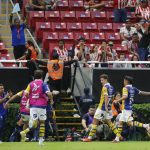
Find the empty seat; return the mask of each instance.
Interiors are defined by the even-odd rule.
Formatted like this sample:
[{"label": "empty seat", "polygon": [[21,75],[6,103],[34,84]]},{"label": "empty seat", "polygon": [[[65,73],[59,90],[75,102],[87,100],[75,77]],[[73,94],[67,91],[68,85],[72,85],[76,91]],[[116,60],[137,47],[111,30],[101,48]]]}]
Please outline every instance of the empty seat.
[{"label": "empty seat", "polygon": [[49,50],[49,42],[57,43],[59,38],[58,33],[56,32],[43,32],[43,40],[42,41],[43,51],[45,51]]},{"label": "empty seat", "polygon": [[59,39],[63,39],[65,42],[70,43],[74,43],[74,39],[73,34],[72,32],[62,32],[64,33],[59,33]]},{"label": "empty seat", "polygon": [[105,34],[101,32],[102,33],[90,33],[90,36],[92,43],[99,43],[101,41],[105,40]]},{"label": "empty seat", "polygon": [[37,40],[42,41],[43,35],[44,30],[45,31],[49,32],[47,31],[51,31],[51,24],[48,22],[37,22],[36,25],[35,35],[37,39]]},{"label": "empty seat", "polygon": [[113,0],[104,0],[102,1],[105,5],[105,10],[113,10],[114,6],[113,4]]},{"label": "empty seat", "polygon": [[45,20],[44,15],[44,11],[30,11],[29,13],[28,22],[29,26],[33,29],[35,29],[36,22],[44,22]]},{"label": "empty seat", "polygon": [[4,43],[0,43],[0,50],[6,49],[5,48],[5,47]]},{"label": "empty seat", "polygon": [[105,11],[92,11],[91,14],[92,18],[94,22],[107,22],[106,13]]},{"label": "empty seat", "polygon": [[76,11],[76,15],[78,22],[90,22],[91,20],[91,15],[90,11]]},{"label": "empty seat", "polygon": [[118,53],[122,53],[129,54],[128,47],[127,45],[115,44],[114,47],[117,52]]},{"label": "empty seat", "polygon": [[124,24],[126,23],[113,23],[113,28],[115,32],[118,31],[120,31],[120,28],[126,25]]},{"label": "empty seat", "polygon": [[112,23],[98,23],[98,28],[100,32],[103,31],[112,31],[113,28]]},{"label": "empty seat", "polygon": [[61,11],[61,19],[62,21],[71,22],[75,22],[76,20],[76,16],[75,11]]},{"label": "empty seat", "polygon": [[62,0],[58,2],[57,7],[58,10],[68,10],[69,8],[68,0]]},{"label": "empty seat", "polygon": [[80,38],[80,37],[84,37],[86,41],[86,42],[90,42],[90,34],[87,32],[75,32],[74,35],[74,40],[76,40]]},{"label": "empty seat", "polygon": [[86,31],[98,31],[97,24],[98,23],[83,23],[83,30]]},{"label": "empty seat", "polygon": [[109,22],[113,22],[114,18],[114,12],[112,11],[107,11],[107,18]]},{"label": "empty seat", "polygon": [[130,20],[131,18],[131,22],[136,23],[138,22],[138,20],[136,16],[135,17],[135,12],[131,12],[129,11],[127,12],[127,16]]},{"label": "empty seat", "polygon": [[74,32],[78,31],[81,31],[82,29],[82,24],[80,23],[68,23],[67,25],[68,31],[76,31]]},{"label": "empty seat", "polygon": [[45,11],[45,15],[46,21],[53,22],[59,22],[61,20],[60,16],[60,12],[58,11]]},{"label": "empty seat", "polygon": [[56,23],[52,23],[52,30],[55,31],[67,31],[67,27],[66,23],[60,22],[62,23],[57,22],[59,23],[54,22]]},{"label": "empty seat", "polygon": [[114,41],[117,45],[117,43],[121,43],[121,41],[120,34],[118,33],[106,33],[106,40],[109,41]]},{"label": "empty seat", "polygon": [[77,10],[81,11],[85,9],[84,8],[83,0],[77,0],[79,1],[75,0],[71,0],[70,2],[69,0],[69,5],[71,10],[76,10],[77,12]]}]

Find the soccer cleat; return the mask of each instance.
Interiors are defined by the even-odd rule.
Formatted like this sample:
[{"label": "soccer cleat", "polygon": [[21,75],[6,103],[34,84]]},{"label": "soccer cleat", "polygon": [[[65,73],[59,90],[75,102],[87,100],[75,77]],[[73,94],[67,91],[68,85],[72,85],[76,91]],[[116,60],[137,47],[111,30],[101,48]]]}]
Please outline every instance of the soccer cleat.
[{"label": "soccer cleat", "polygon": [[147,132],[147,134],[150,138],[150,124],[147,124],[146,130]]},{"label": "soccer cleat", "polygon": [[114,143],[118,143],[121,142],[115,139],[111,142]]},{"label": "soccer cleat", "polygon": [[21,133],[20,131],[21,138],[21,142],[25,142],[26,140],[26,134],[23,130]]},{"label": "soccer cleat", "polygon": [[43,137],[40,137],[39,140],[39,145],[43,146],[45,144],[43,143],[44,141]]},{"label": "soccer cleat", "polygon": [[3,143],[0,139],[0,144],[2,144]]},{"label": "soccer cleat", "polygon": [[88,138],[83,138],[82,141],[85,142],[92,142],[92,140]]}]

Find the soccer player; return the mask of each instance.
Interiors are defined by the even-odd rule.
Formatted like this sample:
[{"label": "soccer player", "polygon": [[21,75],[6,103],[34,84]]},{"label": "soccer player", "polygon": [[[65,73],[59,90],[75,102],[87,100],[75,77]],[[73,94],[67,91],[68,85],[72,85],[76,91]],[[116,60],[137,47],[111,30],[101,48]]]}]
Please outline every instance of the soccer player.
[{"label": "soccer player", "polygon": [[[121,135],[123,124],[125,121],[128,125],[133,126],[142,127],[146,129],[149,135],[150,131],[150,126],[149,124],[145,124],[135,121],[133,121],[132,112],[132,107],[134,99],[135,96],[139,94],[139,95],[143,95],[146,96],[150,95],[150,92],[147,92],[141,91],[135,87],[132,86],[133,80],[133,78],[129,76],[125,76],[124,79],[124,85],[122,97],[119,99],[114,101],[114,103],[121,102],[121,100],[123,104],[123,108],[119,121],[118,130]],[[117,135],[116,138],[115,137],[114,142],[119,142],[119,138]]]},{"label": "soccer player", "polygon": [[83,139],[84,142],[88,142],[92,141],[92,138],[96,132],[97,126],[100,120],[101,121],[105,121],[111,129],[117,136],[117,137],[121,138],[121,136],[118,132],[117,128],[115,126],[112,122],[111,120],[113,116],[112,115],[111,108],[114,92],[114,90],[113,85],[112,87],[108,81],[109,79],[108,80],[108,75],[104,74],[103,73],[100,77],[100,80],[103,87],[102,88],[101,94],[100,103],[98,107],[94,116],[93,122],[92,124],[92,128],[89,134],[88,138]]},{"label": "soccer player", "polygon": [[[18,98],[21,98],[20,107],[21,119],[23,122],[23,126],[24,124],[23,129],[24,130],[28,128],[28,125],[30,116],[29,112],[30,113],[28,105],[28,101],[29,102],[24,90],[19,92],[18,93],[10,98],[8,102],[7,100],[7,104],[6,102],[5,107],[6,108],[10,105],[8,104]],[[26,139],[22,137],[22,141],[25,141]]]},{"label": "soccer player", "polygon": [[[34,72],[34,76],[35,80],[29,83],[29,84],[25,91],[26,92],[26,96],[29,97],[30,113],[30,117],[29,126],[30,130],[32,128],[36,128],[38,124],[38,119],[39,121],[40,126],[39,133],[39,145],[43,145],[44,139],[45,127],[46,113],[46,109],[48,101],[49,99],[52,105],[53,101],[53,98],[49,88],[47,84],[43,82],[42,77],[43,79],[43,71],[41,70],[37,70]],[[24,130],[26,131],[22,131],[22,135],[27,133],[29,129]],[[46,96],[46,94],[48,96],[48,100]]]}]

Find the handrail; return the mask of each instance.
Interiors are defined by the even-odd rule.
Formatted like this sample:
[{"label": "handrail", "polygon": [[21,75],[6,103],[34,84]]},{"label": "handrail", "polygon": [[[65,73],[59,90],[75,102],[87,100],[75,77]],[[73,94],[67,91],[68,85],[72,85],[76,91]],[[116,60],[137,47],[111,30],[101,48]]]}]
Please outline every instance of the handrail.
[{"label": "handrail", "polygon": [[[31,33],[29,29],[26,28],[26,30],[29,35],[33,41],[38,50],[39,54],[41,54],[41,50],[34,38]],[[21,18],[18,12],[16,13],[18,18],[19,18],[20,21],[21,19]],[[11,3],[14,8],[14,4],[12,0],[10,0]]]}]

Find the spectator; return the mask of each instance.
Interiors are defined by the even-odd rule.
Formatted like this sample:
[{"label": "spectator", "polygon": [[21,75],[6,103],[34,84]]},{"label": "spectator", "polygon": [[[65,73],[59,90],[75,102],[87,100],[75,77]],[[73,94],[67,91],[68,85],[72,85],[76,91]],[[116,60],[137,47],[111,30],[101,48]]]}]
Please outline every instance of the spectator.
[{"label": "spectator", "polygon": [[132,35],[135,33],[137,33],[137,31],[135,27],[132,27],[132,25],[131,20],[127,19],[129,20],[126,20],[126,25],[124,27],[120,28],[120,33],[122,41],[122,45],[124,45],[128,44],[128,42],[132,39]]},{"label": "spectator", "polygon": [[142,36],[143,35],[138,45],[138,52],[140,60],[141,61],[145,61],[148,54],[148,48],[150,41],[150,25],[149,28],[148,26],[146,30],[143,34],[141,31]]},{"label": "spectator", "polygon": [[91,105],[88,109],[87,113],[84,114],[82,118],[82,125],[85,131],[88,132],[90,131],[90,125],[92,124],[94,115],[96,110],[96,107],[93,105]]},{"label": "spectator", "polygon": [[90,61],[97,61],[98,53],[98,46],[94,44],[94,46],[93,44],[90,50]]},{"label": "spectator", "polygon": [[[131,68],[131,65],[127,63],[114,63],[113,66],[113,68]],[[125,55],[126,54],[121,53],[123,54],[120,54],[118,62],[119,61],[128,61],[128,60]]]},{"label": "spectator", "polygon": [[75,57],[78,57],[79,61],[85,61],[86,55],[89,54],[89,49],[86,45],[85,42],[85,38],[84,37],[80,37],[78,40],[78,44],[75,49],[74,52],[75,50]]},{"label": "spectator", "polygon": [[24,24],[20,24],[20,20],[16,18],[15,20],[14,18],[14,25],[12,22],[13,18],[13,14],[10,15],[10,21],[9,19],[10,25],[10,26],[12,34],[12,46],[14,47],[13,51],[15,59],[17,59],[23,56],[26,50],[25,43],[25,35],[24,31],[26,27],[27,26],[23,23]]},{"label": "spectator", "polygon": [[[131,59],[131,61],[139,61],[139,57],[137,55],[133,55]],[[132,68],[142,68],[142,66],[138,63],[136,64],[132,64]]]},{"label": "spectator", "polygon": [[85,95],[81,96],[79,103],[79,107],[80,105],[82,115],[88,112],[89,107],[95,103],[94,100],[93,96],[91,95],[90,94],[90,89],[88,88],[84,88],[84,94]]},{"label": "spectator", "polygon": [[131,40],[129,41],[128,46],[129,52],[133,55],[137,55],[138,57],[138,47],[139,41],[139,37],[137,33],[134,33]]},{"label": "spectator", "polygon": [[136,7],[136,12],[135,13],[137,17],[139,20],[140,22],[140,20],[144,22],[145,21],[150,21],[150,6],[148,5],[148,1],[146,0],[140,0],[140,4]]},{"label": "spectator", "polygon": [[54,50],[55,51],[57,52],[59,56],[59,60],[67,61],[68,59],[68,51],[65,47],[65,41],[63,40],[59,40],[58,46],[55,47]]},{"label": "spectator", "polygon": [[127,19],[127,12],[126,5],[127,7],[128,0],[113,0],[114,8],[114,22],[119,23],[125,22],[123,23],[125,23]]},{"label": "spectator", "polygon": [[4,88],[3,84],[0,84],[0,144],[2,142],[2,138],[5,125],[5,121],[7,116],[7,109],[4,108],[4,106],[8,99],[12,96],[12,92],[11,91],[7,93],[4,92]]}]

